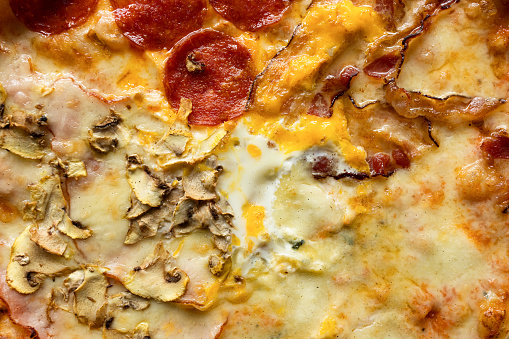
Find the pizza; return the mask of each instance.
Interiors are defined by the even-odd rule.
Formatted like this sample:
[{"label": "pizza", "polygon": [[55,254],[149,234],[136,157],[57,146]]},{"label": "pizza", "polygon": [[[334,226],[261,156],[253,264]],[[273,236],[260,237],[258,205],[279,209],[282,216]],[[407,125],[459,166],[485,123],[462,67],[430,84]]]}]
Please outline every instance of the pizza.
[{"label": "pizza", "polygon": [[15,0],[0,0],[0,338],[506,338],[509,334],[509,103],[509,3],[505,0]]}]

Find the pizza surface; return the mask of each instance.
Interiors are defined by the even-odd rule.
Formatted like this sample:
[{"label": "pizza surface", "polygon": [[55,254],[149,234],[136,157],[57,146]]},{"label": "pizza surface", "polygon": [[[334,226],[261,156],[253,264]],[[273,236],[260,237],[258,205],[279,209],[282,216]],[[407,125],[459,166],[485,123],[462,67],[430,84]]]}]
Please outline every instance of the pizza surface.
[{"label": "pizza surface", "polygon": [[509,218],[509,4],[506,0],[66,0],[0,0],[0,338],[506,338],[509,334]]}]

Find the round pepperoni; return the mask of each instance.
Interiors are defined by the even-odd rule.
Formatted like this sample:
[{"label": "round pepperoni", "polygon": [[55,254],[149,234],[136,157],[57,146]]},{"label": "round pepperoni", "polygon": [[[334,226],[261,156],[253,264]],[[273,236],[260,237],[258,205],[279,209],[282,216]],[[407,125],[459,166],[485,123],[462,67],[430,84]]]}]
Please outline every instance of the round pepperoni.
[{"label": "round pepperoni", "polygon": [[201,28],[206,12],[207,5],[205,0],[111,0],[114,10],[115,20],[125,36],[135,44],[144,49],[153,50],[158,50],[164,48],[170,48],[179,40],[191,32]]},{"label": "round pepperoni", "polygon": [[224,0],[209,0],[210,3],[219,14],[240,29],[248,31],[255,31],[275,23],[279,21],[290,5],[290,0],[244,0],[240,1]]},{"label": "round pepperoni", "polygon": [[196,125],[216,125],[239,116],[244,112],[250,88],[255,76],[250,54],[247,48],[226,34],[212,30],[201,30],[192,33],[180,41],[174,46],[165,66],[164,84],[167,97],[172,107],[177,110],[180,105],[181,98],[186,98],[192,101],[192,112],[188,118],[188,123]]},{"label": "round pepperoni", "polygon": [[9,0],[10,7],[17,18],[25,24],[30,30],[45,34],[56,34],[61,33],[69,29],[83,24],[94,10],[98,0]]}]

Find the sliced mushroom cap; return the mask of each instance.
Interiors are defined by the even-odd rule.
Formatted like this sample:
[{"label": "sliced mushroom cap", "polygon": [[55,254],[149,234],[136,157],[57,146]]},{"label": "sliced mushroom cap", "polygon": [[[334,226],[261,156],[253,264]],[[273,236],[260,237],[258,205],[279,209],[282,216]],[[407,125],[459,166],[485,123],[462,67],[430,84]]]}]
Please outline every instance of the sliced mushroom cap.
[{"label": "sliced mushroom cap", "polygon": [[196,200],[212,200],[217,198],[217,195],[215,191],[215,188],[217,180],[217,176],[218,172],[215,170],[207,170],[209,169],[200,170],[195,168],[200,166],[195,166],[191,172],[184,176],[182,181],[186,196]]},{"label": "sliced mushroom cap", "polygon": [[43,134],[40,135],[31,133],[27,127],[11,123],[0,129],[0,147],[5,149],[17,155],[27,159],[33,159],[31,160],[41,159],[45,156],[46,150],[47,142]]},{"label": "sliced mushroom cap", "polygon": [[121,292],[110,297],[108,301],[108,313],[114,312],[116,308],[117,309],[132,309],[137,311],[146,309],[150,306],[150,302],[133,294],[129,292]]},{"label": "sliced mushroom cap", "polygon": [[88,141],[91,148],[95,151],[102,154],[106,154],[111,152],[115,150],[119,143],[117,135],[118,126],[122,121],[119,115],[118,115],[113,111],[111,111],[111,114],[105,118],[91,129],[88,133],[89,134]]},{"label": "sliced mushroom cap", "polygon": [[87,171],[84,163],[80,160],[69,160],[64,162],[63,161],[64,166],[65,176],[71,178],[87,177]]},{"label": "sliced mushroom cap", "polygon": [[151,174],[147,168],[139,163],[135,163],[141,160],[134,156],[127,157],[129,162],[127,171],[128,181],[132,188],[137,199],[144,204],[154,207],[160,206],[163,200],[163,197],[167,189],[166,185],[158,178]]},{"label": "sliced mushroom cap", "polygon": [[149,329],[149,327],[147,323],[143,322],[139,324],[135,328],[132,339],[145,339],[150,338]]},{"label": "sliced mushroom cap", "polygon": [[184,130],[178,130],[172,129],[165,134],[155,145],[153,151],[156,156],[167,155],[179,157],[183,155],[186,152],[188,143],[192,138],[192,134]]},{"label": "sliced mushroom cap", "polygon": [[134,195],[132,196],[131,197],[131,205],[128,210],[125,217],[126,219],[131,220],[139,217],[151,209],[152,207],[148,205],[144,204],[140,201]]},{"label": "sliced mushroom cap", "polygon": [[176,123],[180,124],[186,127],[188,126],[188,117],[192,112],[192,101],[189,99],[185,98],[181,98],[180,103],[180,105],[177,114],[177,119]]},{"label": "sliced mushroom cap", "polygon": [[22,294],[29,294],[33,293],[39,289],[44,279],[49,276],[63,275],[76,266],[74,260],[52,254],[46,251],[40,247],[30,239],[29,226],[16,239],[11,249],[11,257],[7,269],[6,276],[6,280],[10,287]]},{"label": "sliced mushroom cap", "polygon": [[192,165],[203,160],[220,144],[223,139],[228,133],[222,128],[218,128],[213,132],[206,138],[202,140],[195,140],[192,145],[188,145],[190,151],[185,154],[185,156],[180,157],[176,157],[172,155],[168,157],[163,155],[160,156],[156,159],[160,167],[166,168],[171,167],[177,165],[181,165],[185,164]]},{"label": "sliced mushroom cap", "polygon": [[57,224],[58,230],[69,237],[73,239],[85,239],[89,238],[92,234],[91,230],[83,227],[81,223],[73,221],[65,214],[64,215],[62,221]]},{"label": "sliced mushroom cap", "polygon": [[[63,255],[67,246],[65,239],[61,236],[60,232],[74,239],[84,239],[91,236],[91,231],[83,228],[80,223],[75,223],[66,215],[66,202],[60,184],[60,178],[57,176],[49,176],[42,179],[38,185],[30,185],[32,199],[44,198],[39,201],[35,200],[25,206],[25,217],[34,217],[35,225],[30,229],[31,239],[49,252],[54,254]],[[45,215],[41,221],[40,215]]]},{"label": "sliced mushroom cap", "polygon": [[169,201],[165,200],[161,206],[157,208],[152,208],[145,213],[137,217],[131,219],[129,223],[130,228],[129,229],[124,242],[126,244],[133,244],[145,238],[155,236],[160,229],[164,227],[165,224],[170,222],[174,207]]},{"label": "sliced mushroom cap", "polygon": [[89,327],[94,328],[100,327],[104,323],[106,308],[106,294],[108,283],[100,268],[96,266],[88,266],[83,269],[84,273],[84,278],[83,282],[74,292],[74,312],[80,322],[88,325]]},{"label": "sliced mushroom cap", "polygon": [[23,210],[23,220],[31,220],[38,221],[43,220],[46,214],[46,210],[50,194],[53,190],[55,185],[57,185],[57,182],[53,176],[43,178],[38,184],[34,184],[27,186],[30,192],[31,202],[26,203]]},{"label": "sliced mushroom cap", "polygon": [[29,228],[30,239],[42,248],[50,253],[57,255],[62,256],[67,248],[68,244],[67,243],[55,227],[48,223],[43,223],[36,226],[34,225]]},{"label": "sliced mushroom cap", "polygon": [[164,245],[160,242],[157,246],[153,254],[146,258],[142,266],[135,269],[123,280],[124,286],[132,293],[145,298],[152,298],[156,300],[164,302],[173,301],[177,299],[185,293],[189,279],[186,273],[172,265],[171,256],[168,250],[164,248]]},{"label": "sliced mushroom cap", "polygon": [[115,150],[118,146],[118,139],[112,136],[93,133],[92,131],[89,131],[89,135],[88,140],[90,147],[95,151],[102,154],[106,154],[111,152]]}]

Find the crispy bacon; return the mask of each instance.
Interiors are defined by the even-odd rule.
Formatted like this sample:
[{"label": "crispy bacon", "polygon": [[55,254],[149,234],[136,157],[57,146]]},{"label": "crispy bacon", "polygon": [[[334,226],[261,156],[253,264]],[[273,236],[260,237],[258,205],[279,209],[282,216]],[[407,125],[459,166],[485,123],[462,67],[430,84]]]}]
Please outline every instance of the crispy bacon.
[{"label": "crispy bacon", "polygon": [[482,141],[481,148],[484,154],[488,157],[494,159],[509,159],[509,137],[498,135],[486,138]]},{"label": "crispy bacon", "polygon": [[364,68],[364,73],[372,77],[381,78],[389,76],[398,69],[397,67],[402,57],[399,54],[391,53],[382,56],[376,59],[369,64]]},{"label": "crispy bacon", "polygon": [[409,168],[411,163],[410,164],[410,160],[406,154],[403,150],[398,148],[392,151],[392,157],[397,165],[403,168]]},{"label": "crispy bacon", "polygon": [[378,176],[380,175],[385,176],[390,175],[390,173],[393,170],[391,164],[391,158],[387,153],[379,152],[368,158],[368,163],[370,167],[372,176]]},{"label": "crispy bacon", "polygon": [[323,118],[330,118],[332,115],[332,110],[322,94],[321,93],[317,93],[311,103],[309,110],[308,109],[308,114],[317,116]]}]

